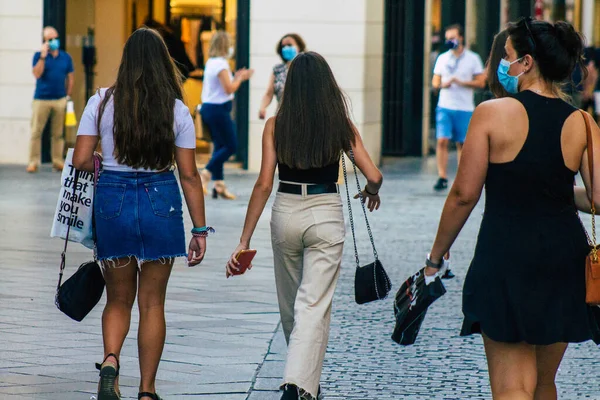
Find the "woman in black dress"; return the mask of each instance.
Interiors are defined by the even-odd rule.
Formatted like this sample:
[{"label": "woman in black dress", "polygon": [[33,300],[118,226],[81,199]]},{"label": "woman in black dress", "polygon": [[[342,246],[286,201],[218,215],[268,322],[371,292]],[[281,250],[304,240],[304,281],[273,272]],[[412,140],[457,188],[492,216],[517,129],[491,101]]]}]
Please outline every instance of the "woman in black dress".
[{"label": "woman in black dress", "polygon": [[[600,342],[598,328],[592,318],[592,310],[585,302],[585,258],[589,250],[584,230],[576,214],[577,210],[589,212],[591,188],[586,152],[587,147],[585,122],[581,113],[562,99],[560,84],[570,78],[575,65],[582,62],[583,40],[570,24],[563,22],[551,23],[526,19],[509,26],[509,36],[505,44],[506,56],[498,68],[498,77],[505,90],[514,96],[487,101],[477,107],[470,124],[457,177],[444,208],[435,242],[428,260],[426,274],[434,275],[480,197],[485,184],[486,204],[475,253],[463,288],[463,312],[465,317],[461,335],[482,334],[488,363],[492,393],[495,400],[556,399],[555,375],[568,344],[592,340]],[[600,129],[586,113],[592,125],[593,151],[600,156]],[[600,200],[600,174],[596,173],[593,196]],[[572,186],[578,170],[582,176],[586,188]]]}]

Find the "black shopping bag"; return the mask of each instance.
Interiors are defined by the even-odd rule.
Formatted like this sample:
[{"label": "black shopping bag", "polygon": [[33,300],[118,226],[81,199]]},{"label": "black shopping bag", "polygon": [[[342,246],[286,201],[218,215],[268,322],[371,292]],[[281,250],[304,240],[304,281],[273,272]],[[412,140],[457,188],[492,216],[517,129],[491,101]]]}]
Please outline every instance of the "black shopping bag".
[{"label": "black shopping bag", "polygon": [[395,342],[402,345],[410,345],[414,344],[428,308],[432,303],[447,292],[439,276],[427,286],[425,282],[424,268],[423,268],[407,279],[402,285],[395,296],[394,307],[394,311],[396,322],[392,337]]}]

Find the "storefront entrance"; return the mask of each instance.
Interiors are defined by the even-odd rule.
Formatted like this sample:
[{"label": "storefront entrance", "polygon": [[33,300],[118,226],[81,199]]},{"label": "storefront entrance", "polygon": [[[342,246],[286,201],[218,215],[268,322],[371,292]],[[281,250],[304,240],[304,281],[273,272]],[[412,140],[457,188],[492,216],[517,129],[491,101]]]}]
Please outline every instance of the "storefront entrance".
[{"label": "storefront entrance", "polygon": [[[44,0],[44,24],[57,27],[64,48],[73,58],[75,70],[75,85],[72,96],[78,117],[82,112],[88,99],[98,87],[110,86],[115,80],[123,46],[129,35],[136,29],[144,25],[157,29],[165,39],[175,60],[186,78],[184,83],[185,101],[193,114],[200,101],[204,65],[208,58],[208,48],[213,34],[218,30],[226,30],[232,36],[236,49],[236,58],[231,61],[231,69],[241,64],[247,65],[249,54],[249,1],[243,1],[239,9],[237,0]],[[248,89],[238,92],[234,114],[237,120],[240,149],[237,160],[245,163],[247,159],[248,105]],[[66,131],[67,146],[74,146],[76,130],[72,128]],[[199,150],[207,151],[209,145],[199,142]],[[238,29],[241,25],[243,38],[238,38]]]}]

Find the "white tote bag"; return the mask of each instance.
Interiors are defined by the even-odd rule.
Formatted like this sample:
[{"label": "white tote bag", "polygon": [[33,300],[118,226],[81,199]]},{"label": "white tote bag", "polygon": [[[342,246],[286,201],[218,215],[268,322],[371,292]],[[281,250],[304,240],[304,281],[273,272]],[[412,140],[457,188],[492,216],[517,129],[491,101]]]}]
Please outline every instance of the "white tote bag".
[{"label": "white tote bag", "polygon": [[67,235],[67,227],[71,225],[69,236],[69,241],[78,242],[91,249],[94,248],[94,244],[92,230],[92,218],[94,198],[94,173],[82,171],[78,171],[78,176],[76,180],[76,170],[72,164],[72,160],[74,149],[70,148],[68,151],[61,177],[61,188],[58,199],[51,233],[51,237],[59,237],[65,239]]}]

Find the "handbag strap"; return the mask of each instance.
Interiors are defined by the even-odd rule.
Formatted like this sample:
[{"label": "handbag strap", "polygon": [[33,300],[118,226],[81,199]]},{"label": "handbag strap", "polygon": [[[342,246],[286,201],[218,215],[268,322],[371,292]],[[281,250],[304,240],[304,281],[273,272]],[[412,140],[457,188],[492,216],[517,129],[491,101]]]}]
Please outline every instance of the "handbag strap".
[{"label": "handbag strap", "polygon": [[591,194],[590,198],[591,206],[592,228],[592,238],[590,238],[586,230],[586,234],[588,237],[588,241],[592,248],[591,253],[594,261],[597,261],[598,257],[596,246],[597,246],[596,236],[595,217],[596,209],[594,199],[594,163],[593,140],[590,122],[589,122],[588,118],[584,112],[580,110],[585,122],[586,130],[587,153],[588,159],[588,166],[591,184],[590,183],[591,191],[590,189]]},{"label": "handbag strap", "polygon": [[[351,148],[348,153],[353,166],[358,192],[359,199],[361,204],[369,237],[372,247],[375,260],[378,261],[378,254],[375,245],[370,225],[368,219],[359,180],[355,162],[353,150]],[[352,209],[351,200],[349,192],[349,185],[345,160],[344,156],[342,154],[342,164],[345,183],[348,204],[349,216],[354,248],[356,268],[360,268],[360,263],[358,253]]]},{"label": "handbag strap", "polygon": [[[70,232],[73,213],[75,194],[79,176],[80,171],[76,169],[75,172],[75,176],[73,182],[73,188],[71,198],[71,211],[68,219],[67,220],[67,231],[63,250],[61,254],[61,260],[59,272],[59,277],[57,287],[57,295],[61,285],[65,267],[66,267],[66,254],[68,246],[69,240],[69,236]],[[93,192],[95,197],[96,188],[99,174],[100,160],[98,156],[94,154],[93,156],[94,162],[94,179]],[[94,254],[95,252],[95,245],[94,247]]]}]

